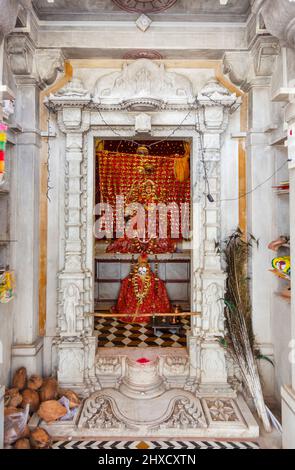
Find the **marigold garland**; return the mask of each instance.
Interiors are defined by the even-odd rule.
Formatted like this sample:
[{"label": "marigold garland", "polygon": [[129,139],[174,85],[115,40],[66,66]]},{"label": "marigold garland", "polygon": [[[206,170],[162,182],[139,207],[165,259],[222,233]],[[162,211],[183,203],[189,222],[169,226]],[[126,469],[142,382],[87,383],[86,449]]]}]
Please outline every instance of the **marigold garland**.
[{"label": "marigold garland", "polygon": [[134,291],[137,301],[139,305],[143,305],[142,304],[150,289],[151,285],[151,277],[150,273],[145,274],[143,290],[141,292],[139,289],[138,279],[139,277],[138,271],[138,267],[134,267],[134,274],[132,278],[132,283]]}]

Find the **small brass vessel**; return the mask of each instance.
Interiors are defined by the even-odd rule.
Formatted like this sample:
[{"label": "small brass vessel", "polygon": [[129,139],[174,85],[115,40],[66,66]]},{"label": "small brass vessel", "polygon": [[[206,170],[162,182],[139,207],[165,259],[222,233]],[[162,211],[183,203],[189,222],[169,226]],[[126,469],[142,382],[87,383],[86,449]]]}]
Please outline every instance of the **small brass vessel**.
[{"label": "small brass vessel", "polygon": [[[177,304],[176,306],[175,304],[174,310],[173,310],[176,315],[177,314],[181,312],[182,312],[181,306]],[[172,318],[171,322],[172,324],[176,324],[179,323],[179,316],[178,318],[175,314],[174,317],[173,315]]]}]

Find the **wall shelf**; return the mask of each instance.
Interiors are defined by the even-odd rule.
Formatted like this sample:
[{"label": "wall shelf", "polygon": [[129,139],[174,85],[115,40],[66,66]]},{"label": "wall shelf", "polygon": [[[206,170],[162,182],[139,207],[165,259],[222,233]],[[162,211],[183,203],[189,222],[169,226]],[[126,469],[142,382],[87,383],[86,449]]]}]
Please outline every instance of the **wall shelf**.
[{"label": "wall shelf", "polygon": [[275,191],[275,195],[276,194],[279,196],[285,195],[289,195],[289,190],[282,190],[278,191]]},{"label": "wall shelf", "polygon": [[295,94],[295,88],[285,87],[281,87],[272,95],[271,100],[271,101],[276,102],[286,102],[289,100],[289,96]]}]

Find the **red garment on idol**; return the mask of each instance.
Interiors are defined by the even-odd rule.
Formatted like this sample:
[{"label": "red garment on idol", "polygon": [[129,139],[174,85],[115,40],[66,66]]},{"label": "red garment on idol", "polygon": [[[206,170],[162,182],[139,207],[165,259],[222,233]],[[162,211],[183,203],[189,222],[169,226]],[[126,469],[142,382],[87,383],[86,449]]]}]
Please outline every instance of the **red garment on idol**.
[{"label": "red garment on idol", "polygon": [[[156,280],[154,272],[150,272],[151,278],[150,287],[141,305],[136,297],[132,280],[132,276],[129,276],[122,281],[120,292],[115,311],[122,314],[127,313],[126,317],[119,318],[121,321],[131,323],[148,323],[153,313],[171,313],[171,306],[166,289],[165,285],[162,280]],[[139,292],[142,292],[144,287],[144,282],[139,275],[138,278],[138,286]],[[143,314],[152,314],[149,316],[140,316]]]}]

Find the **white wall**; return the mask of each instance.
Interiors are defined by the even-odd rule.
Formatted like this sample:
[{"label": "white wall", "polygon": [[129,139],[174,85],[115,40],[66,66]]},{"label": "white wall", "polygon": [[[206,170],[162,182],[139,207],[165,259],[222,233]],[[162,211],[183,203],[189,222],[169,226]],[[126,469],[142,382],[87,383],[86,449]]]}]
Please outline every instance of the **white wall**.
[{"label": "white wall", "polygon": [[[0,304],[0,384],[5,385],[9,385],[11,372],[11,349],[13,341],[13,331],[14,299],[7,304]],[[0,196],[0,203],[2,208],[6,206],[5,210],[1,210],[0,219],[1,228],[0,231],[0,239],[13,239],[14,235],[13,228],[13,218],[12,211],[13,189],[11,183],[11,175],[14,171],[15,166],[14,162],[15,152],[15,148],[11,141],[13,135],[9,134],[6,149],[6,173],[4,182],[0,187],[0,189],[10,189],[9,195]],[[4,49],[4,43],[2,41],[0,53],[0,84],[7,85],[13,90],[14,85],[7,71],[7,58]],[[9,264],[11,270],[14,268],[13,261],[13,255],[14,245],[12,243],[0,247],[1,251],[1,257],[0,264],[5,263]]]}]

